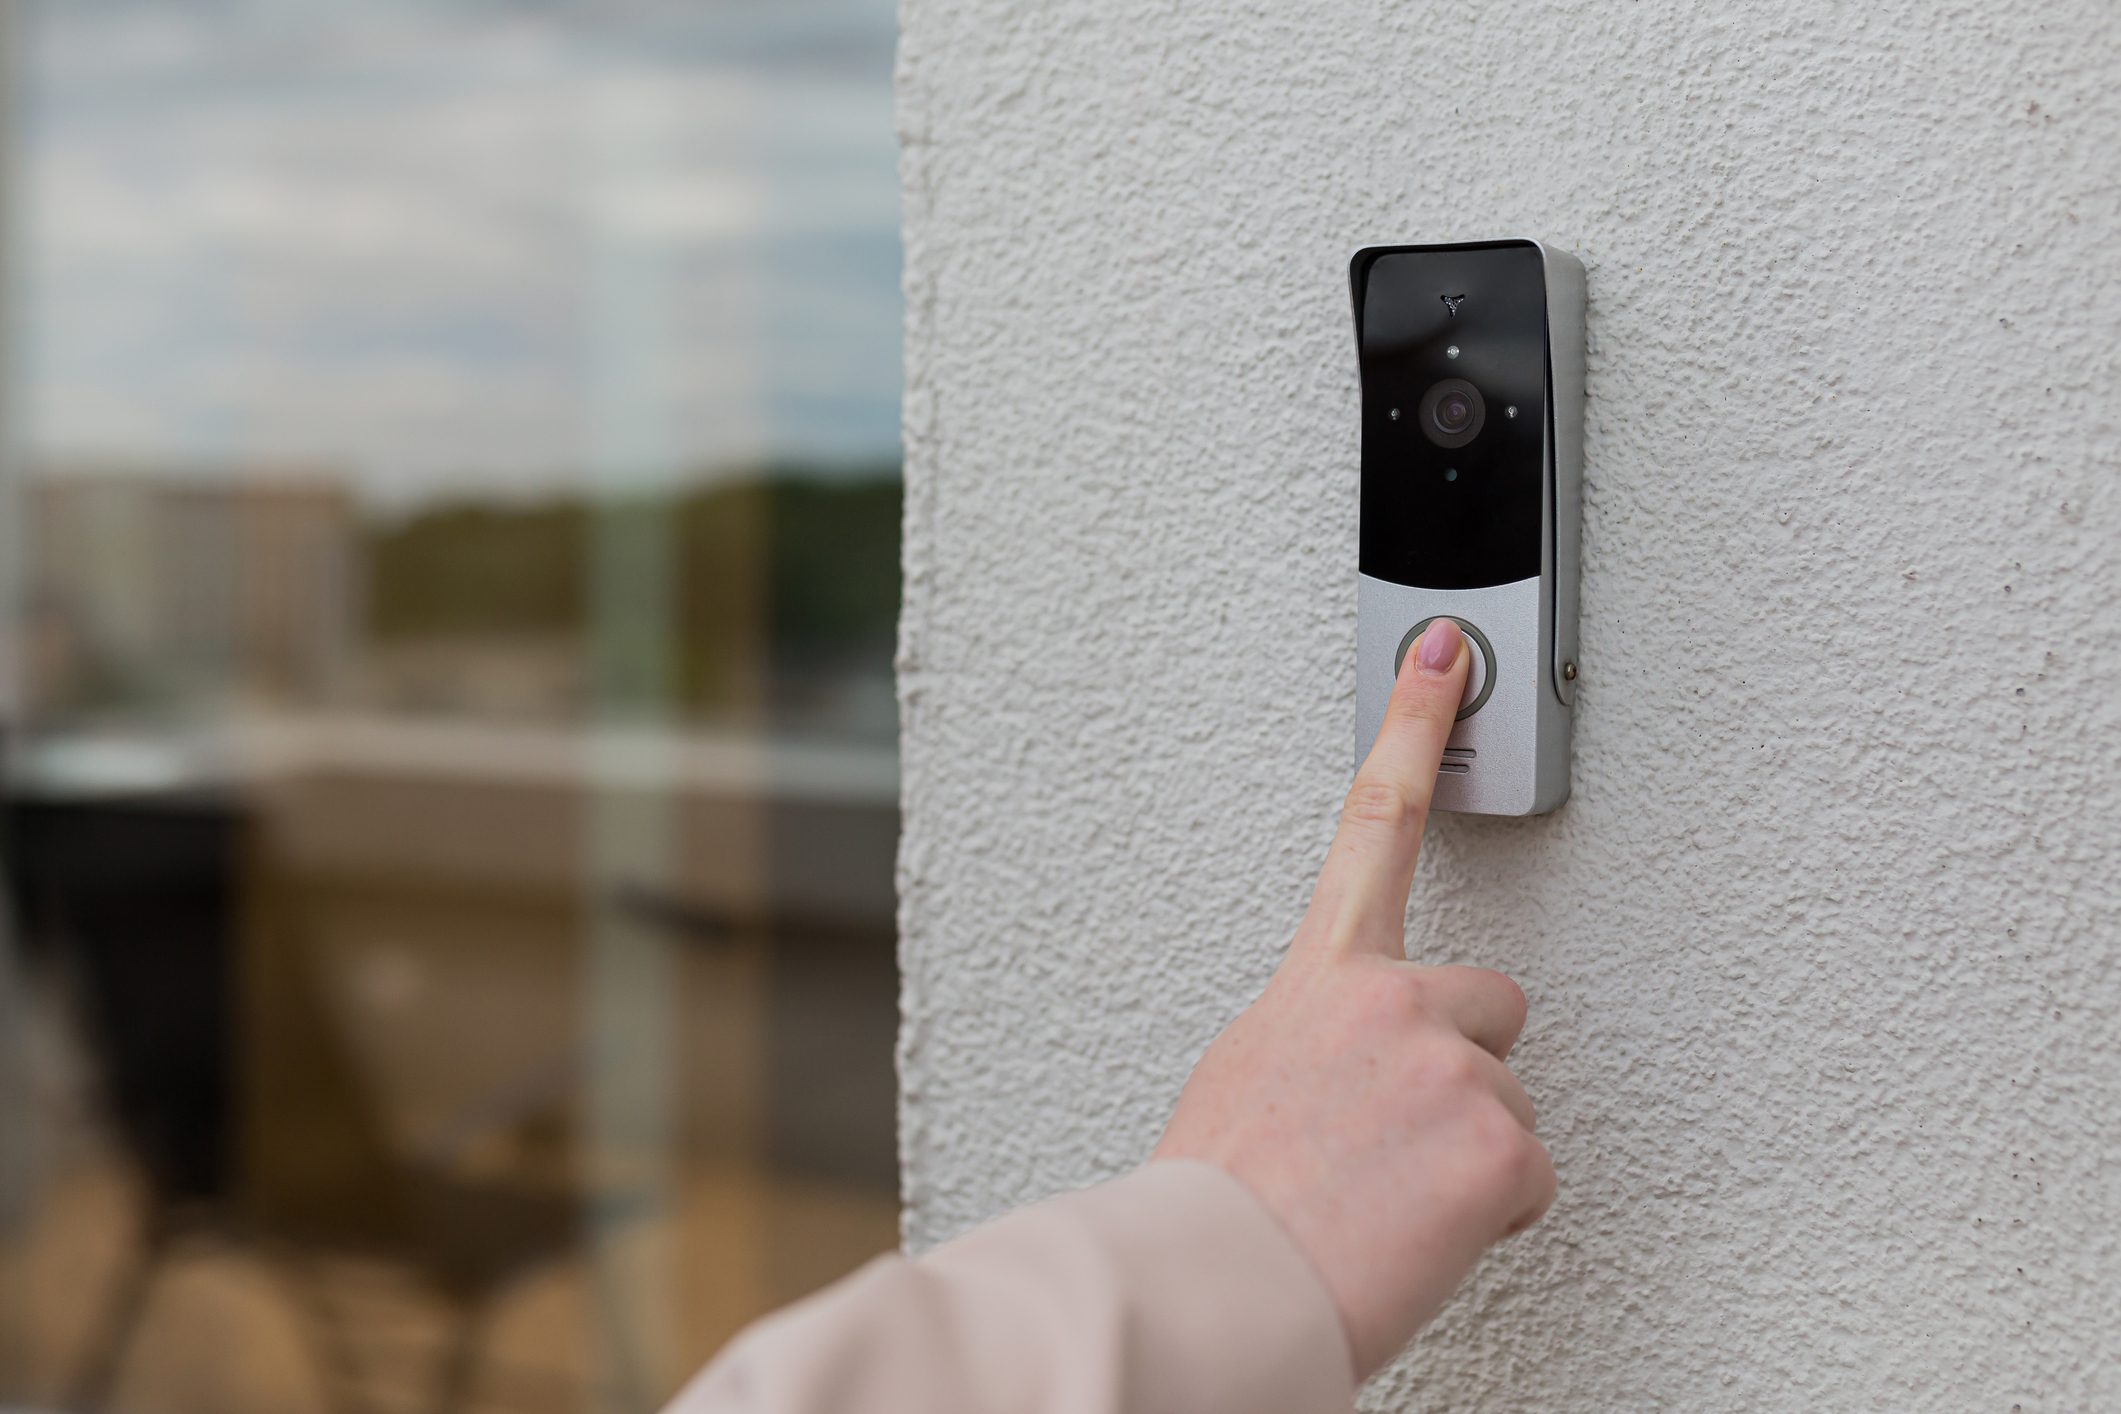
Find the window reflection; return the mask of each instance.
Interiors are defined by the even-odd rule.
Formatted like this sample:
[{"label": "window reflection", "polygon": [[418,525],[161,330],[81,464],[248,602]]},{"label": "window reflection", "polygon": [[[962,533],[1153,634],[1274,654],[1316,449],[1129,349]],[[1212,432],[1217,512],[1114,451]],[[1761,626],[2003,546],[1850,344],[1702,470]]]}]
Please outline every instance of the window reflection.
[{"label": "window reflection", "polygon": [[898,588],[898,251],[889,0],[752,3],[161,3],[67,0],[15,12],[13,175],[7,644],[14,688],[5,761],[9,943],[1,952],[0,1401],[57,1409],[649,1409],[744,1321],[895,1244],[894,710],[890,666]]}]

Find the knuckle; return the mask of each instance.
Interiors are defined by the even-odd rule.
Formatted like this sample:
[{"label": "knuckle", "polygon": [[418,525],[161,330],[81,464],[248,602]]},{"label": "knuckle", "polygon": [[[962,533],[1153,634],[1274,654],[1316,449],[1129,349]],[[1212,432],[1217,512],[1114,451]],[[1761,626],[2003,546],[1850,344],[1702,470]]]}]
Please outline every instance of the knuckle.
[{"label": "knuckle", "polygon": [[1543,1145],[1535,1139],[1531,1144],[1536,1174],[1534,1219],[1552,1205],[1558,1189],[1558,1176],[1550,1154]]},{"label": "knuckle", "polygon": [[1490,1176],[1508,1186],[1520,1185],[1544,1157],[1543,1147],[1518,1122],[1515,1116],[1498,1100],[1478,1108],[1471,1123],[1471,1142],[1481,1166]]},{"label": "knuckle", "polygon": [[1524,1206],[1502,1234],[1506,1237],[1521,1233],[1540,1221],[1551,1208],[1557,1194],[1557,1177],[1550,1158],[1542,1148],[1539,1152],[1538,1172],[1529,1183],[1524,1198]]},{"label": "knuckle", "polygon": [[1521,985],[1504,973],[1494,972],[1494,976],[1498,990],[1501,994],[1515,1029],[1521,1030],[1527,1019],[1529,1006],[1528,998]]},{"label": "knuckle", "polygon": [[1344,821],[1353,825],[1384,828],[1394,831],[1402,831],[1420,821],[1426,804],[1416,799],[1413,793],[1399,783],[1373,779],[1357,782],[1350,790],[1344,804],[1342,815]]},{"label": "knuckle", "polygon": [[1430,1001],[1429,987],[1418,971],[1404,964],[1390,964],[1375,970],[1367,984],[1371,1000],[1385,1012],[1388,1019],[1398,1025],[1417,1019],[1426,1012]]},{"label": "knuckle", "polygon": [[1528,1010],[1528,999],[1522,987],[1505,973],[1484,967],[1466,966],[1454,970],[1463,980],[1464,985],[1480,994],[1484,1008],[1491,1006],[1499,1009],[1521,1023]]},{"label": "knuckle", "polygon": [[1528,1165],[1532,1171],[1527,1179],[1528,1201],[1526,1213],[1520,1224],[1520,1229],[1538,1221],[1551,1206],[1557,1193],[1558,1179],[1551,1157],[1542,1144],[1535,1140],[1530,1142]]},{"label": "knuckle", "polygon": [[1454,1042],[1436,1047],[1423,1058],[1420,1067],[1420,1080],[1426,1087],[1445,1092],[1485,1091],[1481,1069],[1482,1055],[1470,1043]]}]

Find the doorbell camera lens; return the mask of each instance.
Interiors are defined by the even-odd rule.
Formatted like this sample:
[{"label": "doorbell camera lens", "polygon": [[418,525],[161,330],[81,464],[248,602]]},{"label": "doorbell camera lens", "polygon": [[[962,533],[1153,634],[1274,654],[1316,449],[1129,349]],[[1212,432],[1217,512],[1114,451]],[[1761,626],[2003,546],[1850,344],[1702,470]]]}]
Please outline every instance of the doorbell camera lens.
[{"label": "doorbell camera lens", "polygon": [[1419,420],[1423,432],[1431,442],[1440,447],[1453,449],[1465,446],[1479,433],[1485,421],[1485,403],[1477,388],[1464,379],[1445,379],[1432,386],[1423,397]]}]

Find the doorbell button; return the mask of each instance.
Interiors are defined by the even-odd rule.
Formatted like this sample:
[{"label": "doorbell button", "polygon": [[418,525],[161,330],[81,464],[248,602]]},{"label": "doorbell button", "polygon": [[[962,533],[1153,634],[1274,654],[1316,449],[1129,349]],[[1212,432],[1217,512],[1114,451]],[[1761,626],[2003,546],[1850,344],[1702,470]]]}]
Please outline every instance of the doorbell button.
[{"label": "doorbell button", "polygon": [[[1463,632],[1472,649],[1467,681],[1455,719],[1462,721],[1476,713],[1487,703],[1493,689],[1492,646],[1479,628],[1464,619],[1450,616]],[[1440,616],[1433,616],[1421,621],[1408,630],[1400,642],[1394,661],[1395,679],[1407,653],[1426,628]]]}]

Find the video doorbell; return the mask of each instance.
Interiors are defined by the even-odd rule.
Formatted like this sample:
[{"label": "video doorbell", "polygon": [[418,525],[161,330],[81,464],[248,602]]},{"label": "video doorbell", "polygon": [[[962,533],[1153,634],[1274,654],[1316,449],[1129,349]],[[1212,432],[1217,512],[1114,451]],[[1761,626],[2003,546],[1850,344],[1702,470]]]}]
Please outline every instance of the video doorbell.
[{"label": "video doorbell", "polygon": [[1381,725],[1400,663],[1428,622],[1443,615],[1457,620],[1473,653],[1468,681],[1436,786],[1436,808],[1478,814],[1521,815],[1550,812],[1569,794],[1572,709],[1576,691],[1579,515],[1583,417],[1585,276],[1576,258],[1533,239],[1508,239],[1456,244],[1371,247],[1353,256],[1351,278],[1361,382],[1361,486],[1356,670],[1357,758],[1365,756]]}]

